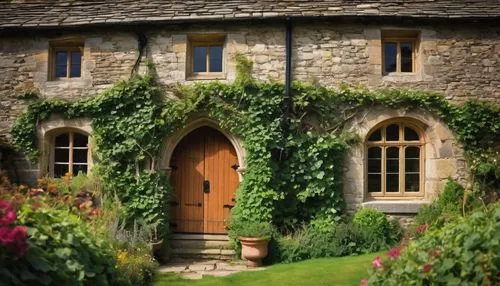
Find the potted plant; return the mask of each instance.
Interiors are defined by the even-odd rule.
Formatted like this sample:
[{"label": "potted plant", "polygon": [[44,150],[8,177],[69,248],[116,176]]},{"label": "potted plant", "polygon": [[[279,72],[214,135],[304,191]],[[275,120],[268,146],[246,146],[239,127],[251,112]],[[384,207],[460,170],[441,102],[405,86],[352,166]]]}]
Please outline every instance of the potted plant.
[{"label": "potted plant", "polygon": [[235,233],[237,235],[242,247],[242,257],[248,260],[247,266],[252,267],[258,267],[262,265],[262,259],[268,255],[268,244],[272,235],[273,229],[271,224],[266,222],[260,222],[242,221],[232,225],[231,228]]}]

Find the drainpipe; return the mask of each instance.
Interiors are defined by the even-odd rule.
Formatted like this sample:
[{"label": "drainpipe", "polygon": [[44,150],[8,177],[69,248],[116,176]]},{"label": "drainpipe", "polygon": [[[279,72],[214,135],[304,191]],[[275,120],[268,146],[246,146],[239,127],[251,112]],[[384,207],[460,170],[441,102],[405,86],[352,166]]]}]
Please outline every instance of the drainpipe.
[{"label": "drainpipe", "polygon": [[[290,17],[285,18],[286,23],[286,27],[285,50],[286,55],[285,70],[285,91],[283,99],[284,110],[281,124],[281,128],[283,133],[284,142],[288,136],[290,125],[289,116],[292,110],[291,80],[292,80],[291,68],[292,52],[292,21]],[[283,154],[281,154],[280,159],[283,158]],[[284,147],[281,151],[281,153],[284,151]],[[285,154],[286,157],[286,151]]]},{"label": "drainpipe", "polygon": [[286,19],[286,58],[285,81],[285,98],[284,96],[286,115],[288,115],[291,110],[292,106],[291,89],[291,74],[292,40],[292,24],[291,20],[288,16]]}]

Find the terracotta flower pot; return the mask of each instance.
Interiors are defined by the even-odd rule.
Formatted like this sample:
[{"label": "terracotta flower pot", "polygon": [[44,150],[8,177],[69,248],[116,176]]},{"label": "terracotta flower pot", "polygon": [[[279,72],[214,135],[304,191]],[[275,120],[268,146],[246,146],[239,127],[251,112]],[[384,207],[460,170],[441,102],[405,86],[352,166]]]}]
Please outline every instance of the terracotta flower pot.
[{"label": "terracotta flower pot", "polygon": [[262,265],[261,259],[267,256],[268,252],[268,246],[269,240],[267,239],[252,237],[239,237],[242,247],[242,256],[248,260],[247,266],[252,267],[258,267]]}]

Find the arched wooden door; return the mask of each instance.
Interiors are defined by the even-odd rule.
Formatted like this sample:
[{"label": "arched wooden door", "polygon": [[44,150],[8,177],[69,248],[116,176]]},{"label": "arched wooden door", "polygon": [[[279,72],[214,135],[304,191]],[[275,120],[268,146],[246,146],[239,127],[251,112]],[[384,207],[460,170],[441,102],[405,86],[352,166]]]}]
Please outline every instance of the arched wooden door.
[{"label": "arched wooden door", "polygon": [[207,127],[202,127],[193,131],[183,138],[174,151],[170,164],[172,171],[170,180],[173,188],[173,195],[171,199],[171,223],[174,232],[193,233],[226,233],[225,226],[230,210],[234,205],[235,192],[239,184],[238,175],[236,171],[238,164],[236,153],[232,145],[226,137],[217,130]]}]

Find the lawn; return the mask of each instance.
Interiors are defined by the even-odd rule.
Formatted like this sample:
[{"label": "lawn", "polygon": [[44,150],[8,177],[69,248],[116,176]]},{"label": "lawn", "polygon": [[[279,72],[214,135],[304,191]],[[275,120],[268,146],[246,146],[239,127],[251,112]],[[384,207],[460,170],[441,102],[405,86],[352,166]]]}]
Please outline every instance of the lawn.
[{"label": "lawn", "polygon": [[253,272],[242,272],[232,275],[218,278],[210,277],[205,277],[200,280],[188,280],[182,279],[177,275],[172,274],[160,275],[154,285],[159,286],[165,285],[172,286],[183,286],[181,285],[196,286],[225,285],[251,285],[255,286],[264,285],[271,285],[275,286],[284,285],[313,285],[317,286],[322,285],[359,285],[362,278],[367,278],[367,271],[371,264],[371,261],[378,255],[382,256],[382,253],[365,254],[367,255],[336,258],[315,259],[291,264],[280,264],[268,267],[266,270]]}]

